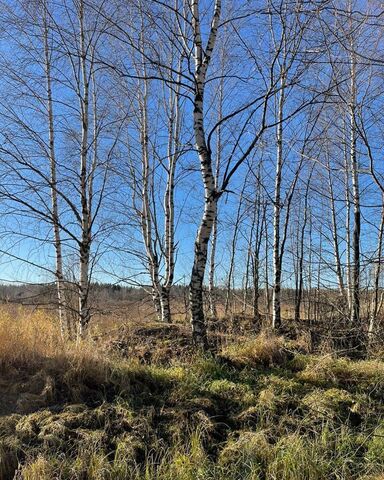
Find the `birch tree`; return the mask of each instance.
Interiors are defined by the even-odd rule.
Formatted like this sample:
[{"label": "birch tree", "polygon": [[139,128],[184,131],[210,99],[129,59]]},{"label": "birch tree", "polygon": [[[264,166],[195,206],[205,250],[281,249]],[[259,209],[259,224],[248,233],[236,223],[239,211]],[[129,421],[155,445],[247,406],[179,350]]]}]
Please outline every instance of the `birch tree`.
[{"label": "birch tree", "polygon": [[51,203],[51,211],[56,262],[56,273],[55,271],[57,292],[58,312],[62,338],[73,338],[72,326],[67,308],[65,287],[60,222],[60,217],[58,203],[58,191],[55,138],[54,115],[52,92],[51,61],[51,55],[49,43],[49,17],[47,0],[43,0],[42,5],[42,19],[46,83],[47,105],[49,147],[50,175]]},{"label": "birch tree", "polygon": [[[92,274],[97,256],[91,254],[91,245],[107,228],[107,221],[97,224],[108,189],[107,180],[119,133],[119,122],[111,122],[105,103],[101,101],[102,94],[95,66],[98,44],[103,34],[104,24],[90,12],[86,12],[84,1],[74,4],[54,5],[42,0],[31,6],[17,5],[17,15],[23,15],[24,25],[11,12],[7,18],[15,22],[11,31],[10,42],[15,48],[14,55],[21,63],[10,63],[6,55],[3,62],[8,71],[7,82],[15,88],[15,97],[3,101],[1,114],[8,126],[3,132],[1,148],[3,169],[10,181],[3,184],[1,193],[16,216],[34,217],[40,224],[52,230],[52,242],[55,252],[55,268],[29,260],[19,259],[43,272],[54,274],[63,334],[65,328],[71,337],[70,316],[75,318],[78,338],[84,337],[91,317],[89,298]],[[73,251],[77,252],[77,266],[74,279],[65,278],[64,254],[73,257]],[[25,231],[18,234],[28,242],[40,242],[44,246],[47,242],[43,232],[34,235]],[[77,305],[68,304],[66,294],[76,290]],[[25,42],[30,42],[30,48],[25,48]],[[6,129],[14,129],[10,136]]]}]

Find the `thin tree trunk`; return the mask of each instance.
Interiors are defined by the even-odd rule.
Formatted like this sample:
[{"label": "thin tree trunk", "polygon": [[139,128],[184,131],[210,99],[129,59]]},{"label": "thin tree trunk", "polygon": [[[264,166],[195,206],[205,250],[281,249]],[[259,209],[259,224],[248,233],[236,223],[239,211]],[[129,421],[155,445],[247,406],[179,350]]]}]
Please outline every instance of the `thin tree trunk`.
[{"label": "thin tree trunk", "polygon": [[308,236],[309,234],[309,247],[308,270],[308,293],[307,298],[308,302],[307,309],[307,314],[310,326],[313,322],[312,315],[312,269],[313,247],[313,225],[312,218],[310,218]]},{"label": "thin tree trunk", "polygon": [[230,254],[229,269],[227,281],[226,295],[225,304],[225,315],[228,315],[230,305],[233,308],[231,294],[231,290],[234,272],[234,270],[236,251],[237,237],[239,230],[239,225],[241,217],[241,212],[243,195],[246,183],[245,181],[240,195],[233,232],[231,244]]},{"label": "thin tree trunk", "polygon": [[270,325],[271,309],[271,301],[269,289],[270,286],[269,281],[269,253],[268,234],[268,230],[267,217],[265,214],[264,221],[265,243],[265,304],[267,324]]},{"label": "thin tree trunk", "polygon": [[[217,317],[217,309],[215,293],[215,276],[216,258],[215,260],[217,246],[218,224],[218,215],[216,211],[212,227],[210,257],[208,290],[209,292],[209,308],[210,314],[213,318]],[[221,127],[219,126],[217,131],[216,152],[215,184],[215,189],[218,189],[218,184],[220,172],[222,143],[221,140]],[[223,87],[221,82],[220,86],[219,99],[219,104],[218,121],[220,121],[222,117],[222,105]]]},{"label": "thin tree trunk", "polygon": [[346,245],[346,265],[347,287],[348,311],[350,317],[352,309],[352,292],[351,259],[351,217],[350,182],[350,177],[349,172],[350,168],[347,156],[347,152],[345,152],[345,195],[346,211],[345,215]]},{"label": "thin tree trunk", "polygon": [[[353,205],[353,215],[354,219],[352,249],[353,253],[352,276],[352,295],[351,324],[354,326],[359,326],[360,320],[360,243],[361,223],[360,200],[359,178],[358,169],[358,164],[356,148],[356,139],[357,135],[356,128],[356,62],[354,54],[352,50],[350,61],[351,69],[351,98],[349,107],[350,127],[350,155]],[[353,42],[352,49],[353,51]]]},{"label": "thin tree trunk", "polygon": [[215,287],[215,277],[216,259],[215,261],[217,242],[217,216],[216,214],[213,224],[212,228],[211,245],[210,250],[209,273],[208,289],[209,295],[209,310],[210,314],[213,318],[217,318],[217,309]]},{"label": "thin tree trunk", "polygon": [[316,296],[316,300],[315,307],[316,305],[315,316],[315,320],[317,321],[322,318],[321,317],[320,313],[321,303],[321,266],[323,247],[323,236],[322,227],[320,224],[319,235],[319,252],[318,256],[317,277]]},{"label": "thin tree trunk", "polygon": [[81,213],[81,236],[79,252],[80,258],[80,263],[79,267],[80,271],[78,288],[79,300],[79,337],[83,338],[90,320],[90,310],[88,302],[89,294],[90,249],[91,243],[90,216],[88,200],[87,175],[88,140],[89,130],[89,74],[87,66],[87,49],[85,43],[84,14],[84,2],[81,0],[79,7],[80,39],[80,59],[83,91],[80,97],[81,125],[80,169],[80,191]]},{"label": "thin tree trunk", "polygon": [[299,243],[299,248],[298,271],[297,273],[298,277],[298,282],[296,291],[295,306],[295,311],[294,315],[295,323],[300,321],[301,308],[303,292],[303,275],[304,253],[304,248],[305,232],[307,224],[308,216],[308,197],[312,173],[311,171],[306,187],[304,202],[304,214],[303,223],[301,229]]},{"label": "thin tree trunk", "polygon": [[259,196],[257,204],[257,217],[256,226],[255,243],[253,255],[253,262],[252,266],[253,274],[253,319],[255,326],[260,327],[261,319],[259,307],[260,288],[259,284],[260,278],[260,256],[261,246],[263,238],[263,226],[265,222],[266,214],[266,204],[262,208],[260,199],[260,191]]},{"label": "thin tree trunk", "polygon": [[243,278],[243,289],[242,310],[242,314],[246,315],[247,311],[248,304],[249,288],[249,276],[250,268],[252,260],[252,250],[251,248],[253,237],[252,231],[253,227],[251,229],[251,233],[248,245],[246,259],[245,270]]},{"label": "thin tree trunk", "polygon": [[334,251],[335,267],[338,284],[339,291],[342,298],[345,299],[346,295],[343,277],[341,258],[340,251],[339,242],[338,227],[333,186],[329,158],[327,166],[328,172],[328,181],[330,204],[331,209],[332,229],[332,236]]},{"label": "thin tree trunk", "polygon": [[48,125],[49,131],[49,147],[51,199],[53,234],[56,264],[56,271],[55,271],[59,321],[62,338],[72,338],[73,334],[69,317],[67,313],[67,309],[65,295],[65,289],[63,269],[62,246],[59,222],[59,211],[58,206],[57,183],[56,159],[55,144],[54,115],[53,108],[52,87],[50,54],[48,40],[49,31],[47,13],[47,2],[44,0],[43,9],[44,50],[47,99]]},{"label": "thin tree trunk", "polygon": [[371,307],[369,323],[368,330],[368,341],[370,348],[374,342],[377,325],[377,317],[379,313],[380,305],[379,292],[381,269],[382,258],[382,254],[384,235],[384,197],[383,200],[383,205],[381,215],[381,220],[379,230],[377,250],[376,267],[374,276],[373,295],[371,303]]},{"label": "thin tree trunk", "polygon": [[[162,321],[166,323],[172,323],[170,303],[170,294],[174,278],[175,260],[175,219],[174,204],[175,178],[177,162],[179,156],[180,140],[180,130],[181,126],[179,96],[180,98],[180,88],[178,84],[174,93],[171,87],[169,90],[169,117],[168,156],[167,181],[164,195],[165,229],[165,273],[164,284],[161,288]],[[179,63],[179,70],[182,68]]]},{"label": "thin tree trunk", "polygon": [[276,164],[275,179],[274,202],[274,219],[273,226],[274,230],[273,241],[273,265],[274,273],[272,307],[273,305],[272,324],[272,329],[278,329],[281,325],[281,278],[282,274],[281,270],[280,247],[280,232],[281,210],[281,187],[282,177],[283,155],[283,113],[285,97],[285,79],[283,73],[281,80],[280,91],[278,103],[277,122],[277,143]]}]

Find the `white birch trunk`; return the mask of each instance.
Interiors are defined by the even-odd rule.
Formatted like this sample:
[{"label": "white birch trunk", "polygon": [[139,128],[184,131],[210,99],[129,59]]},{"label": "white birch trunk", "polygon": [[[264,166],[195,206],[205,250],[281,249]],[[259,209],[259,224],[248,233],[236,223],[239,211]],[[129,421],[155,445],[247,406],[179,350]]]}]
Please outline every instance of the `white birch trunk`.
[{"label": "white birch trunk", "polygon": [[352,279],[351,272],[352,274],[351,263],[351,217],[350,182],[350,168],[347,155],[347,152],[345,152],[345,198],[346,210],[345,214],[346,248],[346,269],[347,291],[348,309],[349,315],[351,315],[352,307]]},{"label": "white birch trunk", "polygon": [[278,329],[281,325],[281,270],[280,247],[280,232],[281,210],[281,186],[282,176],[283,154],[283,113],[285,96],[284,86],[285,88],[285,79],[282,75],[278,104],[277,121],[277,141],[276,164],[275,179],[274,202],[274,207],[273,226],[274,230],[273,239],[273,274],[274,272],[272,299],[272,329]]},{"label": "white birch trunk", "polygon": [[84,4],[81,0],[79,8],[80,40],[80,60],[83,92],[80,96],[81,126],[80,167],[80,191],[81,213],[81,238],[79,248],[79,271],[80,269],[78,286],[79,306],[79,324],[78,328],[79,338],[84,338],[90,319],[90,310],[88,302],[89,292],[90,249],[91,243],[90,216],[88,198],[88,177],[87,167],[88,147],[89,125],[89,74],[87,66],[87,55],[84,22]]},{"label": "white birch trunk", "polygon": [[217,203],[218,197],[212,167],[211,152],[207,149],[204,125],[204,94],[206,74],[214,47],[221,10],[221,0],[215,0],[215,7],[208,42],[204,53],[200,29],[199,6],[199,0],[192,0],[191,4],[192,14],[192,25],[194,38],[195,86],[193,119],[195,142],[199,157],[204,189],[204,211],[195,242],[194,251],[194,259],[191,276],[190,289],[191,322],[193,339],[196,344],[204,348],[208,346],[207,340],[206,327],[203,304],[203,284],[208,252],[208,244],[217,210]]},{"label": "white birch trunk", "polygon": [[[169,131],[168,142],[168,158],[167,181],[164,197],[165,226],[165,273],[164,284],[161,289],[162,322],[168,323],[172,322],[170,303],[170,298],[171,290],[174,278],[175,262],[175,207],[174,200],[176,167],[179,156],[180,142],[181,118],[179,75],[177,77],[178,82],[174,93],[171,87],[168,92],[170,96],[169,103],[169,116],[168,127]],[[181,70],[181,59],[178,66],[180,72]]]},{"label": "white birch trunk", "polygon": [[55,271],[58,312],[61,335],[63,339],[70,338],[71,340],[73,334],[69,317],[67,314],[63,268],[62,247],[59,223],[59,211],[58,206],[57,183],[56,158],[55,145],[54,117],[52,91],[51,66],[48,38],[49,31],[47,13],[47,2],[44,0],[43,9],[43,20],[44,52],[47,101],[48,124],[49,134],[49,148],[51,196],[52,219],[56,269]]},{"label": "white birch trunk", "polygon": [[356,112],[356,60],[353,51],[353,42],[351,42],[350,66],[351,70],[351,81],[350,86],[351,92],[351,96],[349,108],[350,132],[350,156],[353,206],[353,218],[354,218],[352,242],[353,259],[352,268],[352,295],[351,324],[358,327],[360,320],[360,240],[361,226],[360,195],[358,165],[356,146],[357,141]]},{"label": "white birch trunk", "polygon": [[[210,252],[209,277],[208,287],[209,295],[209,310],[212,317],[217,317],[217,309],[215,293],[215,282],[216,254],[218,230],[218,214],[216,213],[212,228]],[[221,163],[222,145],[222,130],[220,125],[217,130],[216,149],[215,185],[216,190],[218,187]],[[218,121],[222,121],[223,87],[223,83],[221,80],[220,84],[218,106]]]}]

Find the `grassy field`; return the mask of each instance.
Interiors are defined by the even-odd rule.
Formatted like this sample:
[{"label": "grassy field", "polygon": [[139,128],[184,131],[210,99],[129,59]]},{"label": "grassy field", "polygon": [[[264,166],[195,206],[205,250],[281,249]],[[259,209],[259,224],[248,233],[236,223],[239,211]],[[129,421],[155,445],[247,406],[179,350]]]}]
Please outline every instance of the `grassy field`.
[{"label": "grassy field", "polygon": [[187,326],[178,325],[167,327],[151,323],[117,328],[114,336],[97,334],[97,328],[87,341],[79,345],[65,345],[60,341],[55,320],[44,312],[16,309],[0,311],[0,479],[49,480],[53,479],[74,480],[153,480],[209,480],[321,480],[344,479],[384,480],[384,363],[379,357],[371,360],[354,361],[329,355],[315,356],[307,353],[305,339],[285,340],[279,337],[265,335],[227,338],[219,342],[216,355],[195,354],[191,348]]}]

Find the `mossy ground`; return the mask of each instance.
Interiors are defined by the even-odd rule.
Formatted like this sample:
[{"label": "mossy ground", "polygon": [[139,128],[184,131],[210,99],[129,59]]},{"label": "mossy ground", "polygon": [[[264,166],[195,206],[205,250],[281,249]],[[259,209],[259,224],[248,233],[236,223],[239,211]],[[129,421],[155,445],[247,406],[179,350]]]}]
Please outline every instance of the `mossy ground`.
[{"label": "mossy ground", "polygon": [[[0,479],[47,480],[55,479],[70,480],[175,480],[257,480],[378,480],[384,477],[384,362],[380,360],[353,361],[341,358],[303,354],[299,346],[275,337],[261,335],[220,348],[216,355],[191,354],[180,356],[180,349],[166,357],[153,355],[145,362],[142,356],[116,354],[98,344],[87,344],[68,347],[53,344],[49,348],[36,341],[29,363],[26,348],[1,351]],[[166,335],[156,339],[149,329],[141,335],[153,336],[150,347],[164,351],[170,340]]]}]

